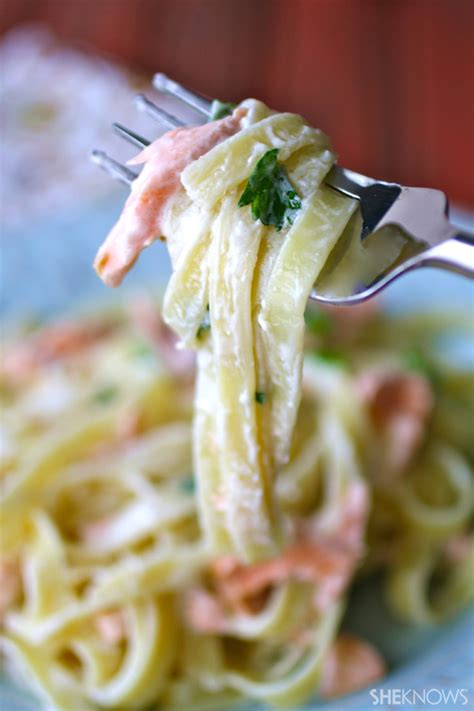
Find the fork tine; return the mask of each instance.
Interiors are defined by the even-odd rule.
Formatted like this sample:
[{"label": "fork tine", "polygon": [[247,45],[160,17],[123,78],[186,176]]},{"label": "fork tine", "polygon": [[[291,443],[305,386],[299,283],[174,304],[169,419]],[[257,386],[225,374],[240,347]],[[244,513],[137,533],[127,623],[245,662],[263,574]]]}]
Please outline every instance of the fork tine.
[{"label": "fork tine", "polygon": [[176,117],[159,107],[142,94],[138,94],[135,98],[135,104],[138,109],[146,113],[156,120],[167,125],[172,128],[181,127],[185,124]]},{"label": "fork tine", "polygon": [[156,73],[153,78],[153,86],[159,91],[172,95],[203,114],[208,119],[211,113],[211,106],[212,102],[197,94],[171,79],[163,73]]},{"label": "fork tine", "polygon": [[137,177],[137,174],[122,164],[116,161],[103,151],[99,150],[93,150],[91,153],[91,160],[102,168],[110,175],[130,187],[132,183]]},{"label": "fork tine", "polygon": [[144,148],[150,145],[150,141],[119,123],[112,123],[113,127],[118,134],[132,144],[140,148]]}]

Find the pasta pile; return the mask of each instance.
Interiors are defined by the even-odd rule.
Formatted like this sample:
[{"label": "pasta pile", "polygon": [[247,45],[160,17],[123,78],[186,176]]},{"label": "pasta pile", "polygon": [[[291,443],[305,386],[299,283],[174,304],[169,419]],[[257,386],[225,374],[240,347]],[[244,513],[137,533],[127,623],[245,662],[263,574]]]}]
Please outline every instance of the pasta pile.
[{"label": "pasta pile", "polygon": [[[163,319],[179,338],[181,351],[153,303],[143,298],[122,308],[43,327],[12,339],[6,348],[0,378],[6,428],[1,442],[2,477],[0,579],[1,647],[9,666],[37,692],[47,708],[69,711],[108,709],[225,709],[247,696],[273,706],[292,707],[318,692],[330,697],[370,683],[384,673],[384,661],[368,643],[339,635],[339,624],[355,574],[384,573],[389,604],[406,621],[434,623],[462,608],[472,598],[474,547],[471,533],[473,448],[468,425],[473,396],[473,373],[452,372],[432,358],[433,342],[449,328],[444,319],[426,316],[394,319],[370,307],[324,310],[306,307],[308,295],[318,277],[337,289],[346,279],[347,264],[338,261],[332,278],[327,268],[341,239],[357,254],[358,205],[322,184],[335,158],[326,137],[293,114],[273,114],[260,102],[248,101],[206,133],[206,149],[180,169],[177,185],[168,171],[168,201],[161,207],[159,233],[142,233],[139,219],[150,206],[150,157],[127,202],[126,222],[99,253],[96,268],[111,280],[131,267],[141,249],[161,234],[167,239],[174,269],[162,303]],[[377,267],[404,247],[399,242],[391,255],[372,255]],[[252,195],[260,165],[263,193]],[[211,147],[220,125],[226,130]]]},{"label": "pasta pile", "polygon": [[[263,584],[265,590],[225,602],[223,612],[211,603],[226,576],[217,574],[230,557],[216,555],[199,526],[191,450],[192,384],[188,367],[172,373],[162,343],[158,354],[126,314],[116,312],[46,327],[12,343],[7,349],[2,382],[5,432],[2,439],[1,573],[2,647],[7,659],[50,708],[66,710],[108,708],[203,708],[206,701],[221,709],[243,694],[277,705],[292,705],[313,693],[335,635],[350,580],[346,578],[334,601],[324,582],[334,583],[331,566],[318,578],[319,559],[326,549],[332,559],[331,545],[313,553],[316,571],[305,579],[298,570]],[[355,555],[363,554],[361,573],[384,569],[389,601],[400,615],[415,622],[437,622],[466,604],[472,594],[472,545],[468,533],[471,499],[472,440],[468,429],[472,375],[430,369],[420,354],[424,344],[428,351],[436,325],[425,319],[394,320],[379,314],[369,315],[364,328],[339,324],[339,313],[308,312],[309,339],[303,381],[303,396],[289,460],[276,479],[275,490],[287,536],[299,528],[312,530],[316,542],[328,540],[344,519],[345,493],[352,486],[361,494],[370,488],[371,504],[365,548],[361,550],[366,515],[355,521]],[[384,442],[361,391],[361,383],[373,374],[435,383],[435,399],[420,451],[400,472],[388,466],[390,438]],[[211,604],[211,628],[200,630],[199,608]]]}]

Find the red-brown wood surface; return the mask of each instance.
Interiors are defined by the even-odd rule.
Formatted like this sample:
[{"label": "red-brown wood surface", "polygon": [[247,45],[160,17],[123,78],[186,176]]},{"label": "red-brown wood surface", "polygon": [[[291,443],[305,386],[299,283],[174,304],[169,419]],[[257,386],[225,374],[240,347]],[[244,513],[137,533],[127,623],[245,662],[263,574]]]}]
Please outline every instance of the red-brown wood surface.
[{"label": "red-brown wood surface", "polygon": [[453,201],[474,205],[472,181],[474,158],[473,126],[474,8],[473,0],[0,0],[0,30],[4,31],[18,23],[39,20],[47,22],[64,41],[82,45],[146,71],[162,70],[210,95],[234,99],[255,94],[277,108],[298,111],[331,134],[342,163],[370,174],[411,184],[436,186],[445,190]]}]

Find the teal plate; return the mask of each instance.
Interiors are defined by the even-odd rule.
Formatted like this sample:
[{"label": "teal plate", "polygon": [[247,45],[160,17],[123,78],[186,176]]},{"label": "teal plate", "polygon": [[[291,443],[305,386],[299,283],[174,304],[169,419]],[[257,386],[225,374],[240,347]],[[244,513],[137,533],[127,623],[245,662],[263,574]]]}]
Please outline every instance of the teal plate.
[{"label": "teal plate", "polygon": [[[424,709],[432,707],[447,709],[474,708],[474,612],[469,610],[448,623],[435,628],[406,625],[393,617],[384,605],[380,580],[368,580],[353,589],[343,626],[373,642],[382,651],[390,669],[389,674],[375,686],[330,702],[313,701],[304,706],[305,710],[346,711],[367,711],[371,709]],[[100,284],[90,266],[98,245],[120,211],[123,193],[118,189],[111,200],[68,215],[62,215],[43,223],[2,235],[0,312],[4,321],[50,315],[81,305],[103,303],[111,300],[111,292]],[[395,283],[382,298],[388,309],[400,312],[438,308],[474,315],[474,285],[463,278],[431,270],[420,270]],[[116,299],[146,284],[156,288],[163,284],[170,269],[165,248],[159,243],[143,256],[124,288],[112,295]],[[0,682],[0,711],[38,711],[38,700],[2,676]],[[467,340],[449,344],[449,356],[474,366],[474,341],[472,336]],[[456,220],[460,226],[472,229],[474,221],[471,215],[456,213]],[[257,711],[263,707],[245,702],[238,711]]]}]

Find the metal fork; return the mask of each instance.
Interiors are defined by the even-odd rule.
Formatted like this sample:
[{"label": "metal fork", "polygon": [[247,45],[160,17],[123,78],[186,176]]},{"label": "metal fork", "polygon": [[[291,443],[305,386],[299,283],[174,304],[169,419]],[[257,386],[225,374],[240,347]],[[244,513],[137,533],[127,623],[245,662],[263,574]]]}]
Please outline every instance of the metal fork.
[{"label": "metal fork", "polygon": [[[325,183],[332,188],[359,201],[362,219],[361,240],[386,225],[396,225],[423,246],[416,255],[403,260],[368,284],[358,284],[351,294],[338,298],[329,297],[312,289],[311,298],[317,301],[338,305],[355,304],[366,300],[406,273],[420,267],[435,267],[455,272],[474,279],[474,235],[461,232],[448,221],[448,202],[444,193],[434,189],[409,187],[377,180],[334,164],[325,179]],[[212,102],[205,97],[192,91],[159,72],[153,77],[153,85],[159,91],[170,95],[192,109],[205,121],[210,120]],[[115,178],[130,186],[137,174],[126,166],[119,163],[102,151],[94,150],[91,155],[91,159]],[[135,97],[136,106],[168,128],[176,128],[186,125],[183,120],[158,106],[141,94]],[[139,148],[144,148],[151,142],[117,122],[112,126],[121,136]]]}]

